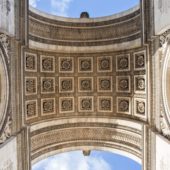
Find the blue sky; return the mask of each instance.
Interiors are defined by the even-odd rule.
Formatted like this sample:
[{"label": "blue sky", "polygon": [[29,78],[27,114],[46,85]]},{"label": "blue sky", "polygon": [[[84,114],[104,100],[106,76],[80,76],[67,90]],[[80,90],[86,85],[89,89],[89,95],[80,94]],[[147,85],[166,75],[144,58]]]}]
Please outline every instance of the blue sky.
[{"label": "blue sky", "polygon": [[97,17],[110,15],[130,8],[138,4],[139,2],[139,0],[30,0],[30,4],[35,7],[41,10],[54,15],[62,16],[66,17],[79,18],[81,12],[83,11],[87,11],[90,15],[90,17]]},{"label": "blue sky", "polygon": [[[33,170],[141,170],[141,166],[137,163],[133,161],[128,158],[115,154],[107,152],[95,151],[88,157],[84,157],[81,151],[77,152],[73,152],[61,154],[48,158],[38,163],[33,166]],[[140,0],[82,0],[29,0],[30,5],[38,9],[54,15],[62,16],[66,17],[79,18],[81,11],[87,11],[90,15],[90,17],[97,17],[111,15],[122,11],[130,8],[138,4]]]},{"label": "blue sky", "polygon": [[34,165],[32,170],[141,170],[141,166],[136,162],[128,158],[109,152],[99,151],[92,151],[90,155],[91,156],[85,157],[82,153],[82,151],[72,151],[74,152],[70,152],[59,154],[55,156],[50,157],[47,159],[43,160],[38,163]]}]

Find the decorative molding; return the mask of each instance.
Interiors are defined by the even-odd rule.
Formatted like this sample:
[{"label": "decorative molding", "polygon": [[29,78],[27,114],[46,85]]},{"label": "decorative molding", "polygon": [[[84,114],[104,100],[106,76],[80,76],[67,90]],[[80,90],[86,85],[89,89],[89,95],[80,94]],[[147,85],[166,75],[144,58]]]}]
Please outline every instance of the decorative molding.
[{"label": "decorative molding", "polygon": [[133,53],[134,59],[134,70],[136,71],[145,70],[146,68],[146,52],[147,51],[144,50],[140,51]]},{"label": "decorative molding", "polygon": [[12,122],[11,115],[9,115],[7,119],[7,123],[6,124],[3,132],[1,136],[0,137],[0,144],[4,143],[11,135],[12,133]]},{"label": "decorative molding", "polygon": [[162,47],[165,43],[170,41],[170,29],[169,29],[166,31],[161,35],[160,34],[159,40],[160,38],[160,46]]},{"label": "decorative molding", "polygon": [[162,106],[161,107],[160,122],[160,127],[163,135],[169,139],[170,139],[170,127],[168,125],[167,121],[165,117],[165,112]]},{"label": "decorative molding", "polygon": [[146,120],[147,118],[147,106],[146,99],[142,98],[134,98],[134,116],[135,116],[142,119]]},{"label": "decorative molding", "polygon": [[41,72],[52,73],[56,72],[55,71],[55,57],[53,56],[48,56],[42,55],[41,54],[40,59]]},{"label": "decorative molding", "polygon": [[163,42],[161,50],[161,61],[162,72],[161,76],[162,84],[161,82],[162,90],[161,98],[160,117],[160,128],[162,133],[166,138],[170,139],[170,111],[168,102],[167,91],[167,71],[169,60],[169,51],[170,47],[169,46],[170,34],[170,30],[168,30],[163,34],[164,38],[164,40],[162,36],[162,42]]},{"label": "decorative molding", "polygon": [[0,42],[1,42],[7,56],[8,64],[10,62],[9,53],[9,37],[5,34],[0,34]]}]

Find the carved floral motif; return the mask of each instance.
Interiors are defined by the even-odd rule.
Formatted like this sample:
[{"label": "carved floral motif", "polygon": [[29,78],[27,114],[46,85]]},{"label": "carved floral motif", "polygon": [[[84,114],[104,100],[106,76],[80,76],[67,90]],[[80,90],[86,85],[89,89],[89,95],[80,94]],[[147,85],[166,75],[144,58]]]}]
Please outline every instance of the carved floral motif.
[{"label": "carved floral motif", "polygon": [[66,97],[62,97],[61,99],[60,97],[60,112],[62,113],[73,112],[74,110],[74,102],[73,98]]},{"label": "carved floral motif", "polygon": [[51,57],[41,56],[41,71],[44,72],[54,72],[54,66],[55,68],[54,63],[54,57]]},{"label": "carved floral motif", "polygon": [[0,137],[0,144],[4,143],[11,135],[12,131],[12,123],[11,116],[8,116],[7,122],[3,131],[2,135]]},{"label": "carved floral motif", "polygon": [[42,104],[43,114],[55,113],[53,112],[55,112],[54,109],[55,111],[54,104],[55,106],[54,102],[54,99],[44,99],[42,100]]},{"label": "carved floral motif", "polygon": [[129,99],[123,98],[119,98],[117,99],[118,101],[117,102],[118,112],[123,113],[129,113],[129,107],[130,103],[129,105]]},{"label": "carved floral motif", "polygon": [[85,57],[87,58],[79,58],[79,72],[91,72],[93,68],[93,63],[91,62],[93,62],[92,58],[91,58]]},{"label": "carved floral motif", "polygon": [[36,54],[28,53],[26,51],[25,56],[25,70],[28,71],[33,71],[33,72],[37,71],[37,58]]},{"label": "carved floral motif", "polygon": [[99,111],[110,112],[112,111],[112,98],[110,97],[99,97],[98,100],[98,106],[99,104],[98,108],[99,106]]},{"label": "carved floral motif", "polygon": [[85,78],[81,77],[83,78],[79,78],[79,91],[82,92],[80,91],[85,92],[92,91],[93,89],[93,79],[91,78],[83,77]]},{"label": "carved floral motif", "polygon": [[54,78],[43,78],[41,79],[42,85],[41,84],[42,92],[43,93],[53,93],[55,90],[55,86],[54,88],[55,84],[54,86],[55,81]]},{"label": "carved floral motif", "polygon": [[103,72],[107,71],[107,72],[112,70],[112,61],[110,56],[106,56],[104,57],[98,57],[98,71],[101,72],[102,71]]},{"label": "carved floral motif", "polygon": [[117,56],[116,61],[117,71],[129,71],[130,69],[130,55],[119,55],[121,56]]},{"label": "carved floral motif", "polygon": [[79,99],[79,108],[80,106],[79,111],[85,111],[90,112],[88,111],[93,111],[93,97],[82,97],[80,98]]},{"label": "carved floral motif", "polygon": [[37,90],[37,86],[36,88],[37,85],[36,78],[26,78],[26,94],[36,94]]},{"label": "carved floral motif", "polygon": [[110,77],[99,77],[98,80],[98,89],[99,93],[101,91],[110,91],[108,92],[112,91],[112,78]]},{"label": "carved floral motif", "polygon": [[71,58],[60,58],[60,72],[73,72],[73,59]]},{"label": "carved floral motif", "polygon": [[68,78],[60,77],[60,87],[59,88],[61,93],[68,92],[73,92],[74,90],[74,88],[73,83],[74,83],[73,80],[74,82],[73,78]]},{"label": "carved floral motif", "polygon": [[128,76],[117,76],[117,92],[130,92],[130,77]]},{"label": "carved floral motif", "polygon": [[27,118],[32,118],[36,116],[37,114],[37,101],[35,100],[30,100],[32,101],[27,101],[26,104],[26,114]]}]

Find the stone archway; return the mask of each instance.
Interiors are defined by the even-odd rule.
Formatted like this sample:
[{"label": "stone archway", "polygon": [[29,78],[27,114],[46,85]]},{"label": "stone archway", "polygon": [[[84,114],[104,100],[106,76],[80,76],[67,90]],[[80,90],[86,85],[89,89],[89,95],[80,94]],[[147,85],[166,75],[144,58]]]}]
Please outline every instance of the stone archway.
[{"label": "stone archway", "polygon": [[[0,34],[0,131],[5,128],[5,122],[9,121],[7,117],[8,116],[7,113],[9,101],[9,84],[8,67],[8,56],[9,58],[7,51],[8,53],[8,43],[7,36],[4,34]],[[9,134],[7,133],[10,133],[8,128],[8,132],[6,131],[7,134],[2,134],[2,137],[0,132],[0,143],[7,138]]]},{"label": "stone archway", "polygon": [[144,145],[143,146],[144,135],[143,137],[144,132],[143,125],[139,122],[117,119],[96,118],[95,120],[93,119],[80,118],[78,119],[64,119],[61,121],[50,121],[37,124],[33,125],[30,130],[31,146],[31,159],[33,163],[34,163],[55,153],[65,152],[66,151],[79,149],[84,150],[99,149],[111,151],[119,151],[123,154],[127,155],[141,163],[143,159]]}]

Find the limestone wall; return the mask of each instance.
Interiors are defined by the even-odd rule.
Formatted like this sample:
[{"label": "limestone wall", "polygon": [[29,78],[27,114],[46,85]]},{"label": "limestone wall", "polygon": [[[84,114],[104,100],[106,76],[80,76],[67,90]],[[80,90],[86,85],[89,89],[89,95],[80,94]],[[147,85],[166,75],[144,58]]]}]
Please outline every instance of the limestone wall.
[{"label": "limestone wall", "polygon": [[15,35],[15,6],[14,8],[15,4],[15,1],[13,0],[1,0],[0,3],[0,12],[1,10],[0,15],[0,32],[2,32],[10,35],[13,36]]},{"label": "limestone wall", "polygon": [[18,170],[18,166],[17,153],[17,140],[18,139],[14,138],[12,139],[5,144],[5,145],[0,147],[0,170]]}]

